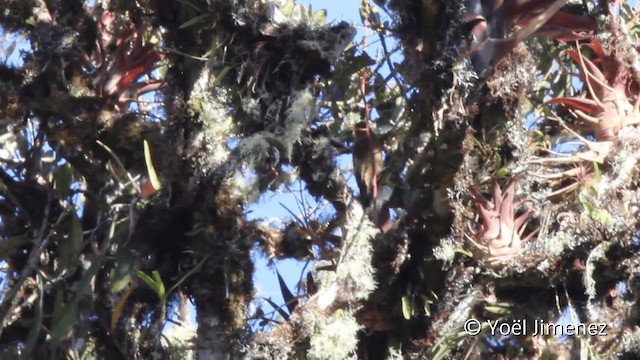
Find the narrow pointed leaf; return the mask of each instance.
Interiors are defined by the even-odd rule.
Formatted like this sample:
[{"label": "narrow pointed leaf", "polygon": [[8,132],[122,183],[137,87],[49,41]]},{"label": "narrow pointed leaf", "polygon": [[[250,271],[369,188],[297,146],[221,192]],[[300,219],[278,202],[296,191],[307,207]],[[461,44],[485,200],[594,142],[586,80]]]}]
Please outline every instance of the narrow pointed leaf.
[{"label": "narrow pointed leaf", "polygon": [[139,270],[135,270],[135,272],[136,276],[146,284],[153,289],[160,299],[163,299],[164,291],[164,287],[162,283],[158,284],[154,279],[143,272]]},{"label": "narrow pointed leaf", "polygon": [[158,292],[161,299],[164,299],[166,295],[166,290],[164,284],[164,283],[161,278],[160,273],[156,270],[152,271],[152,276],[158,286]]},{"label": "narrow pointed leaf", "polygon": [[402,313],[405,320],[409,320],[411,319],[412,311],[411,300],[409,296],[405,295],[406,296],[403,296],[401,301],[402,303]]},{"label": "narrow pointed leaf", "polygon": [[161,189],[161,185],[152,162],[152,159],[150,149],[148,142],[144,139],[144,153],[149,179],[152,185],[157,192]]},{"label": "narrow pointed leaf", "polygon": [[180,30],[188,28],[194,25],[203,20],[210,15],[208,14],[210,13],[205,13],[200,15],[199,15],[185,22],[178,27]]},{"label": "narrow pointed leaf", "polygon": [[72,175],[72,170],[69,164],[67,164],[58,168],[57,168],[54,174],[54,188],[59,198],[63,200],[69,196],[70,192],[71,185],[73,180]]},{"label": "narrow pointed leaf", "polygon": [[601,99],[606,91],[610,91],[602,85],[607,83],[607,79],[597,66],[589,59],[583,56],[582,57],[578,51],[571,50],[567,52],[573,59],[576,63],[582,67],[583,61],[584,63],[585,69],[582,70],[589,73],[587,77],[585,72],[585,79],[589,79],[589,82],[595,93],[591,95]]},{"label": "narrow pointed leaf", "polygon": [[291,293],[283,279],[277,270],[276,269],[276,273],[278,278],[279,284],[283,298],[290,313],[294,313],[293,312],[298,304],[298,299]]},{"label": "narrow pointed leaf", "polygon": [[283,318],[285,321],[289,319],[290,315],[279,306],[273,302],[273,301],[268,298],[264,298],[264,300],[268,302]]},{"label": "narrow pointed leaf", "polygon": [[113,312],[111,318],[111,322],[110,327],[113,334],[116,329],[118,320],[122,311],[127,300],[133,292],[133,285],[126,290],[126,291],[118,300],[114,307]]},{"label": "narrow pointed leaf", "polygon": [[544,104],[559,104],[567,106],[584,112],[590,114],[594,112],[599,109],[598,104],[593,100],[584,98],[570,97],[565,97],[561,98],[556,98],[548,101]]}]

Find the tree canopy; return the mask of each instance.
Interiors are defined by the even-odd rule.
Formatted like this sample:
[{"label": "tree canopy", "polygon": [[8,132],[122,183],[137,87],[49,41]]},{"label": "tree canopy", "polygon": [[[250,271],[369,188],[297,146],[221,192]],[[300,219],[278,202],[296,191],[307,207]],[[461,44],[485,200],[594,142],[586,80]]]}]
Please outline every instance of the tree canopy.
[{"label": "tree canopy", "polygon": [[[635,1],[503,0],[361,0],[359,7],[362,24],[326,20],[326,12],[285,0],[154,0],[124,1],[0,0],[1,57],[0,70],[0,358],[77,359],[503,359],[636,358],[640,352],[639,274],[640,148],[640,11]],[[270,260],[296,259],[306,266],[295,289],[277,274],[284,304],[260,298],[252,279],[256,270],[252,253]],[[249,208],[283,192],[295,196],[296,203],[282,205],[291,215],[274,222],[250,216]],[[197,326],[188,326],[190,310],[197,312]]]}]

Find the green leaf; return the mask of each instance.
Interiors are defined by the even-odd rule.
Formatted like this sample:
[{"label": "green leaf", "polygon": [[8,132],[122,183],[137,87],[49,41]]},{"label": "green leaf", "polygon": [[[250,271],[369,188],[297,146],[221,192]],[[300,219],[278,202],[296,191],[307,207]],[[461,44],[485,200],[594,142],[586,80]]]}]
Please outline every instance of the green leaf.
[{"label": "green leaf", "polygon": [[295,1],[293,0],[288,0],[285,4],[279,7],[279,9],[285,16],[290,17],[292,16],[295,8]]},{"label": "green leaf", "polygon": [[597,162],[593,162],[594,170],[593,177],[589,180],[588,185],[589,183],[589,189],[592,193],[597,194],[597,190],[601,181],[602,177],[602,173],[600,168]]},{"label": "green leaf", "polygon": [[112,291],[115,293],[119,293],[127,287],[131,280],[135,262],[137,259],[135,252],[128,248],[124,248],[116,253],[117,261],[114,268],[110,271],[111,285]]},{"label": "green leaf", "polygon": [[613,222],[613,217],[606,211],[602,209],[597,208],[595,204],[595,199],[593,199],[591,195],[584,191],[578,195],[579,201],[583,206],[587,215],[603,224],[605,227],[609,227]]},{"label": "green leaf", "polygon": [[509,313],[510,311],[510,309],[506,307],[498,306],[485,306],[484,309],[486,311],[493,314],[500,315],[504,315]]},{"label": "green leaf", "polygon": [[312,22],[317,25],[326,25],[326,21],[327,11],[323,9],[315,12],[312,16]]},{"label": "green leaf", "polygon": [[299,5],[295,5],[291,16],[293,19],[301,22],[305,22],[306,18],[306,9],[302,6],[298,4]]},{"label": "green leaf", "polygon": [[412,317],[414,317],[418,316],[419,312],[419,308],[417,305],[416,297],[412,295],[411,300],[411,313]]},{"label": "green leaf", "polygon": [[166,297],[166,290],[163,282],[161,278],[160,273],[156,270],[152,271],[152,276],[158,286],[158,293],[161,299],[165,299]]},{"label": "green leaf", "polygon": [[596,209],[591,215],[592,217],[602,223],[605,227],[609,228],[612,223],[613,223],[613,219],[611,215],[607,212],[603,210],[599,209]]},{"label": "green leaf", "polygon": [[159,273],[156,269],[152,273],[152,278],[143,272],[139,270],[135,270],[136,276],[151,288],[157,295],[162,301],[166,300],[165,288]]},{"label": "green leaf", "polygon": [[109,243],[113,238],[115,234],[116,224],[116,222],[112,220],[109,231],[107,235],[107,239]]},{"label": "green leaf", "polygon": [[145,161],[147,168],[149,179],[152,185],[156,191],[160,191],[161,187],[160,181],[159,181],[152,161],[150,148],[148,142],[144,139],[144,151]]},{"label": "green leaf", "polygon": [[185,0],[177,0],[177,2],[187,6],[190,10],[194,10],[198,12],[203,11],[198,6],[191,1]]},{"label": "green leaf", "polygon": [[590,214],[593,210],[593,208],[589,202],[586,197],[581,194],[578,196],[579,200],[587,212],[587,214]]},{"label": "green leaf", "polygon": [[473,258],[473,254],[469,251],[465,249],[460,247],[457,247],[453,250],[457,253],[459,253],[468,257]]},{"label": "green leaf", "polygon": [[139,270],[135,270],[135,273],[137,277],[150,287],[155,291],[156,285],[154,279],[143,272]]},{"label": "green leaf", "polygon": [[64,313],[64,312],[66,305],[64,302],[64,289],[59,287],[56,291],[52,316],[52,323],[55,324],[59,323],[61,318]]},{"label": "green leaf", "polygon": [[[83,276],[78,285],[76,295],[74,299],[74,306],[78,302],[80,298],[86,295],[92,294],[92,285],[94,277],[103,265],[104,255],[94,255],[89,258],[86,262],[88,263],[88,267],[83,274]],[[107,249],[99,249],[104,252]]]},{"label": "green leaf", "polygon": [[64,311],[58,322],[54,323],[51,332],[51,337],[59,341],[65,339],[69,334],[72,329],[73,325],[76,322],[78,306],[64,306]]},{"label": "green leaf", "polygon": [[131,274],[123,274],[125,275],[119,277],[111,282],[112,291],[115,293],[118,293],[125,289],[131,280],[132,277]]},{"label": "green leaf", "polygon": [[404,295],[406,296],[403,296],[401,301],[402,303],[402,313],[405,320],[410,320],[413,312],[412,309],[412,304],[411,299],[408,295]]},{"label": "green leaf", "polygon": [[503,168],[499,168],[496,172],[496,177],[499,178],[503,178],[509,174],[509,170],[505,167],[501,167]]},{"label": "green leaf", "polygon": [[72,213],[70,235],[69,239],[72,245],[73,255],[78,255],[82,248],[84,240],[84,236],[81,222],[79,218],[76,213]]},{"label": "green leaf", "polygon": [[199,15],[185,22],[178,27],[180,30],[188,28],[194,25],[211,15],[209,13],[205,13],[200,15]]},{"label": "green leaf", "polygon": [[60,243],[59,249],[60,253],[60,262],[63,268],[67,269],[73,267],[73,265],[77,263],[79,254],[82,248],[83,242],[83,232],[80,220],[75,213],[71,213],[68,228],[68,233]]},{"label": "green leaf", "polygon": [[212,87],[214,87],[218,85],[225,77],[230,70],[232,68],[229,66],[225,66],[224,68],[220,70],[216,76],[212,85]]}]

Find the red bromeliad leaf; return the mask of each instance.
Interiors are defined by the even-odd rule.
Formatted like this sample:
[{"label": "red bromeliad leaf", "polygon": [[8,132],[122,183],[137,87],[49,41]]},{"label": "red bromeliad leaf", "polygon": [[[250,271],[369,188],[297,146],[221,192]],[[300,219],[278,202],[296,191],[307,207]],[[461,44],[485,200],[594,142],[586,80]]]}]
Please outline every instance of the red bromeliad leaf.
[{"label": "red bromeliad leaf", "polygon": [[516,218],[516,211],[522,202],[514,202],[515,196],[515,178],[511,178],[503,190],[494,179],[492,186],[492,200],[487,200],[475,190],[471,190],[472,195],[476,198],[476,207],[479,213],[481,221],[479,235],[472,231],[476,240],[470,239],[486,256],[490,263],[499,262],[510,259],[521,250],[521,244],[535,233],[531,234],[522,240],[521,236],[528,221],[534,213],[530,209]]},{"label": "red bromeliad leaf", "polygon": [[599,67],[595,65],[592,61],[584,57],[577,51],[573,50],[568,50],[568,55],[572,57],[576,63],[583,67],[583,72],[585,72],[583,80],[588,80],[590,85],[594,92],[593,97],[603,101],[609,99],[613,100],[610,96],[615,96],[610,89],[607,88],[608,80],[602,72]]},{"label": "red bromeliad leaf", "polygon": [[585,44],[584,45],[590,48],[595,53],[596,57],[593,62],[599,62],[601,58],[602,59],[606,57],[604,50],[601,43],[593,36],[591,36],[589,42]]},{"label": "red bromeliad leaf", "polygon": [[128,87],[131,83],[132,82],[141,75],[145,73],[147,70],[145,67],[141,66],[134,68],[129,71],[118,81],[117,85],[120,89]]},{"label": "red bromeliad leaf", "polygon": [[564,97],[562,98],[556,98],[548,101],[544,104],[559,104],[563,105],[591,114],[602,109],[597,102],[591,99],[586,98],[572,97]]},{"label": "red bromeliad leaf", "polygon": [[585,58],[579,50],[570,50],[566,53],[578,64],[582,71],[579,77],[584,81],[583,96],[561,98],[550,100],[546,104],[561,104],[574,111],[573,115],[588,125],[598,141],[609,141],[616,137],[621,129],[630,125],[638,124],[638,105],[631,105],[637,103],[640,86],[633,76],[633,70],[626,63],[621,51],[616,51],[616,42],[615,37],[608,40],[609,49],[607,51],[598,40],[592,37],[589,43],[583,44],[592,51],[593,59]]},{"label": "red bromeliad leaf", "polygon": [[[549,37],[559,41],[566,42],[584,39],[587,34],[595,29],[596,25],[597,25],[595,19],[562,11],[559,11],[554,15],[543,25],[535,32],[535,35]],[[525,25],[526,23],[520,24]]]},{"label": "red bromeliad leaf", "polygon": [[[104,21],[101,21],[100,30],[105,33],[98,39],[96,52],[91,61],[95,64],[99,64],[100,74],[95,81],[96,87],[101,90],[101,93],[116,98],[118,106],[122,106],[131,101],[136,101],[141,94],[159,89],[164,83],[151,78],[151,72],[155,69],[157,62],[164,59],[164,55],[157,50],[155,45],[150,43],[144,44],[142,33],[137,31],[133,24],[126,24],[116,37],[112,36],[113,31],[109,29],[109,24],[115,20],[103,15]],[[145,75],[149,75],[149,79],[142,81],[138,80]],[[112,47],[116,50],[110,52]]]}]

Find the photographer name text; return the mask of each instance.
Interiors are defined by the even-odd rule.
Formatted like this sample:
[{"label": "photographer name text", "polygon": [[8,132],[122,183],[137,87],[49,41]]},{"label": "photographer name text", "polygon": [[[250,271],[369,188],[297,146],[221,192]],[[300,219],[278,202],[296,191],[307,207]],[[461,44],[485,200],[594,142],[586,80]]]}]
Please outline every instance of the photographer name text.
[{"label": "photographer name text", "polygon": [[607,336],[608,324],[604,323],[553,323],[538,319],[534,320],[520,319],[509,321],[468,319],[464,325],[464,331],[468,334],[474,336],[480,334],[485,328],[489,331],[491,335],[503,335],[526,336],[528,335],[537,336]]}]

